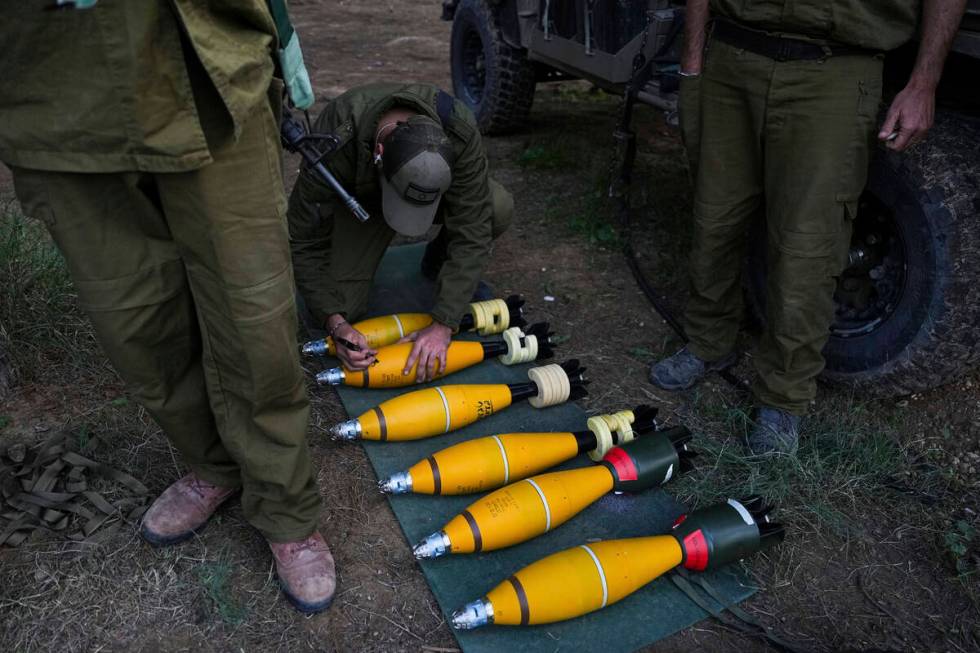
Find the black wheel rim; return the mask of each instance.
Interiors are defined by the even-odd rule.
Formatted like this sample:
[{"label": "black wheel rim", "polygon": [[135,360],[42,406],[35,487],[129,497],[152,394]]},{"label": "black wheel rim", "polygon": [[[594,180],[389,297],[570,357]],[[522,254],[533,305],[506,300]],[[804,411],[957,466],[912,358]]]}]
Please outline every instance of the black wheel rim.
[{"label": "black wheel rim", "polygon": [[471,27],[467,27],[461,38],[462,68],[462,83],[466,101],[472,105],[478,105],[482,100],[486,78],[486,60],[483,42],[479,32]]},{"label": "black wheel rim", "polygon": [[892,210],[869,192],[865,192],[860,201],[858,217],[855,221],[849,254],[850,264],[840,276],[835,293],[835,318],[831,328],[831,336],[841,338],[849,338],[868,334],[882,327],[894,314],[906,290],[908,253],[907,245]]}]

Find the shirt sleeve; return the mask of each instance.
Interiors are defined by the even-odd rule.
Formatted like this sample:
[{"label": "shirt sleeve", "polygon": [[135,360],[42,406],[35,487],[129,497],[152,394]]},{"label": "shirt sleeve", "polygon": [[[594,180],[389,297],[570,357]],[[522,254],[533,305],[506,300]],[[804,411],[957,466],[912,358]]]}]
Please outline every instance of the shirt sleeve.
[{"label": "shirt sleeve", "polygon": [[331,255],[333,224],[332,216],[337,210],[338,200],[326,198],[322,202],[317,200],[316,182],[309,171],[304,169],[299,176],[289,199],[287,214],[292,262],[296,284],[315,320],[321,325],[331,313],[348,313],[349,309],[340,285],[332,276]]},{"label": "shirt sleeve", "polygon": [[459,156],[453,167],[453,182],[443,197],[444,227],[447,231],[447,260],[439,273],[437,299],[431,314],[435,320],[452,328],[457,328],[462,315],[467,309],[490,255],[492,239],[492,200],[489,185],[488,164],[479,133],[475,133]]}]

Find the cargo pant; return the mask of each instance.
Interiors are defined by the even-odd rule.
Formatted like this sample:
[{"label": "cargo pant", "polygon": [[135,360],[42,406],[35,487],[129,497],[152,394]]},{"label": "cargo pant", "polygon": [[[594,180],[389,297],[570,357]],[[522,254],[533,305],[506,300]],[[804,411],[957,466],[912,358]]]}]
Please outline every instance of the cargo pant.
[{"label": "cargo pant", "polygon": [[136,399],[148,410],[192,470],[203,479],[221,486],[242,487],[242,505],[246,519],[272,541],[302,540],[314,530],[320,506],[306,441],[309,407],[296,346],[296,318],[277,130],[271,108],[262,104],[244,126],[239,140],[212,148],[213,163],[192,172],[151,174],[137,172],[84,174],[14,169],[15,188],[25,212],[44,221],[66,260],[82,308],[92,320],[100,344]]},{"label": "cargo pant", "polygon": [[694,182],[694,232],[690,263],[690,298],[683,315],[692,353],[705,360],[716,361],[734,350],[743,310],[741,277],[747,240],[755,220],[764,218],[767,241],[766,327],[754,359],[757,376],[753,389],[759,403],[802,415],[816,392],[816,378],[825,365],[822,353],[834,314],[833,295],[837,277],[845,266],[856,205],[866,181],[881,93],[882,59],[874,56],[840,56],[818,61],[776,61],[711,39],[701,76],[684,79],[681,91],[681,124]]}]

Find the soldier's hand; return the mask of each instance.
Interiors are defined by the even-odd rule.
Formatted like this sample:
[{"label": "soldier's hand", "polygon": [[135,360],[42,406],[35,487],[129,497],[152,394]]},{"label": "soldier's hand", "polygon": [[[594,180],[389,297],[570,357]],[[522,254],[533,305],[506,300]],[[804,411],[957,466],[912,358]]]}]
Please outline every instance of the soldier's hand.
[{"label": "soldier's hand", "polygon": [[879,140],[883,141],[887,148],[899,152],[922,140],[933,123],[935,108],[935,96],[932,89],[909,85],[897,94],[890,107],[878,135]]},{"label": "soldier's hand", "polygon": [[[345,368],[352,370],[362,370],[368,368],[374,363],[377,351],[370,348],[364,335],[345,322],[334,328],[333,335],[337,356]],[[343,341],[347,341],[359,349],[359,351],[345,345]]]},{"label": "soldier's hand", "polygon": [[445,373],[447,349],[451,340],[452,330],[448,327],[438,322],[434,322],[427,327],[403,337],[399,342],[415,342],[402,373],[408,375],[418,360],[418,367],[416,375],[416,382],[420,383],[433,379],[438,374]]}]

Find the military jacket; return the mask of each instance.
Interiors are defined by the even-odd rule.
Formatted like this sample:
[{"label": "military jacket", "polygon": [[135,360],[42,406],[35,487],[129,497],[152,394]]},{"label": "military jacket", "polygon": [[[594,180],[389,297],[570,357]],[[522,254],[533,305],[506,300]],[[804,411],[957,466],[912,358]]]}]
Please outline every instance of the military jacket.
[{"label": "military jacket", "polygon": [[[323,179],[307,167],[302,170],[290,198],[288,215],[295,276],[300,290],[315,318],[321,322],[331,313],[342,313],[354,319],[365,310],[371,281],[385,251],[396,233],[383,220],[378,172],[372,158],[378,118],[393,106],[404,106],[439,121],[436,105],[437,88],[424,84],[378,83],[352,89],[332,101],[314,123],[315,132],[334,134],[340,141],[339,148],[324,161],[348,192],[353,193],[372,215],[364,224],[355,219]],[[473,114],[457,100],[445,129],[453,148],[452,183],[440,201],[436,222],[442,221],[448,236],[448,257],[439,274],[436,304],[430,312],[436,320],[455,329],[468,304],[491,251],[493,212],[486,155]]]},{"label": "military jacket", "polygon": [[[26,168],[73,172],[116,172],[125,171],[172,172],[196,169],[211,161],[204,124],[222,119],[236,138],[245,119],[258,103],[266,100],[274,69],[271,49],[275,44],[275,27],[265,0],[101,0],[93,8],[52,10],[53,0],[18,0],[5,3],[0,28],[0,161]],[[199,87],[215,99],[199,108],[194,96]]]},{"label": "military jacket", "polygon": [[710,0],[712,15],[727,17],[749,27],[791,35],[801,35],[873,50],[887,51],[896,48],[911,39],[915,32],[920,12],[920,0]]}]

